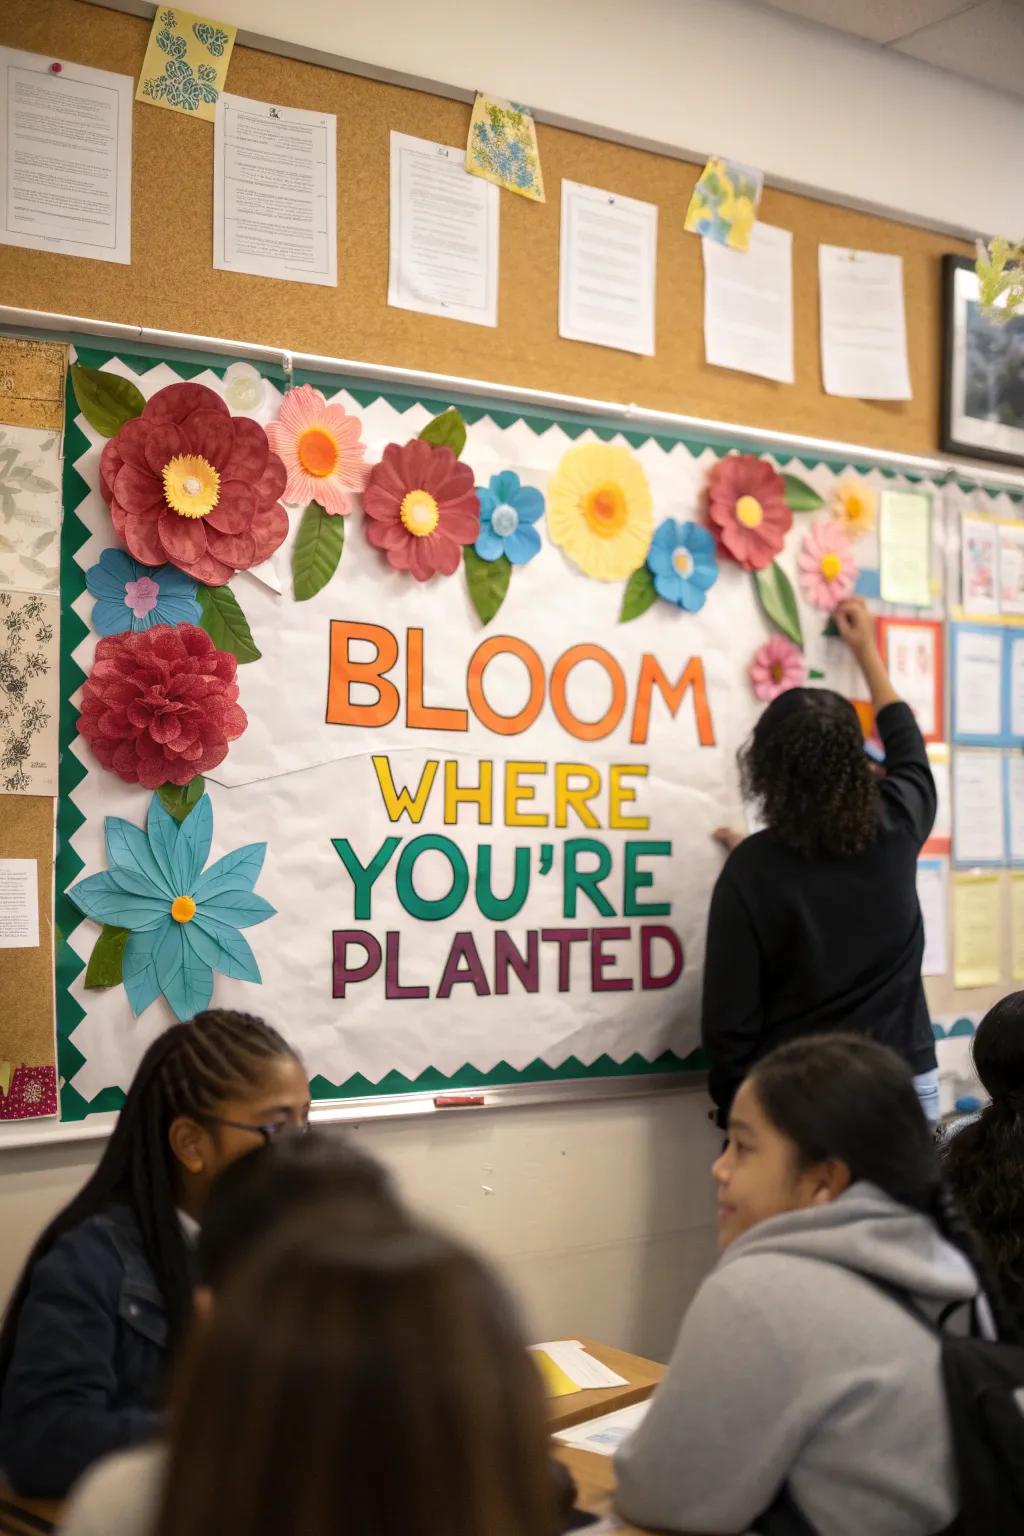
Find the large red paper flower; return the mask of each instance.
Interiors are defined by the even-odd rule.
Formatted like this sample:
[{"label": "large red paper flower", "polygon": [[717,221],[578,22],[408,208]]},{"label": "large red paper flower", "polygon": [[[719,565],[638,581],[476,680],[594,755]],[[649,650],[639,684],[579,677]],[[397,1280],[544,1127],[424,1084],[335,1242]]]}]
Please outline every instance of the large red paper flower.
[{"label": "large red paper flower", "polygon": [[435,574],[452,575],[461,563],[463,546],[474,542],[480,534],[480,513],[472,469],[457,460],[451,449],[416,439],[404,445],[389,444],[380,463],[372,468],[363,498],[368,541],[383,552],[394,569],[409,571],[417,580],[424,581]]},{"label": "large red paper flower", "polygon": [[221,764],[227,753],[229,742],[241,735],[248,721],[238,702],[236,657],[216,649],[208,633],[188,623],[107,637],[99,640],[93,669],[84,687],[77,727],[103,766],[126,780],[153,789],[167,782],[181,785]]},{"label": "large red paper flower", "polygon": [[137,561],[157,566],[169,561],[202,583],[213,586],[226,583],[236,571],[262,563],[282,544],[288,529],[287,512],[278,504],[288,477],[281,459],[271,451],[265,428],[248,417],[232,417],[223,399],[205,386],[183,382],[163,388],[149,400],[140,416],[126,423],[104,449],[100,460],[100,488],[118,532]]},{"label": "large red paper flower", "polygon": [[708,517],[721,549],[747,571],[768,568],[782,549],[785,537],[792,524],[792,513],[786,501],[784,480],[770,465],[752,455],[730,455],[718,462],[711,471],[707,492]]}]

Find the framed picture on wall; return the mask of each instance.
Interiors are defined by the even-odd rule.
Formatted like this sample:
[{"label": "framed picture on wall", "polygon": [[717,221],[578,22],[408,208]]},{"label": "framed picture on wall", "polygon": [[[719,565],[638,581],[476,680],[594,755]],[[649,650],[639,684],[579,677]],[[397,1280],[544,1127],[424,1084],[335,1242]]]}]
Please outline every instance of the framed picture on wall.
[{"label": "framed picture on wall", "polygon": [[972,260],[947,254],[944,258],[944,367],[942,417],[939,434],[942,447],[949,452],[1024,467],[1024,314],[999,324],[983,315],[978,297],[978,281]]}]

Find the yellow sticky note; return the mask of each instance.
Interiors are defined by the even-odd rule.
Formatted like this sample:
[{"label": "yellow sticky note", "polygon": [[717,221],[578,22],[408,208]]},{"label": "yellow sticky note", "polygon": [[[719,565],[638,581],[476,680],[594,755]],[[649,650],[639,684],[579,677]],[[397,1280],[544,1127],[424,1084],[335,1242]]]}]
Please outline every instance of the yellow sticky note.
[{"label": "yellow sticky note", "polygon": [[545,195],[534,119],[529,109],[513,102],[477,92],[468,136],[466,168],[469,172],[528,199],[545,202]]},{"label": "yellow sticky note", "polygon": [[953,884],[954,908],[954,979],[957,988],[975,988],[997,984],[1001,978],[1001,930],[1000,876],[994,873],[974,874],[956,873]]},{"label": "yellow sticky note", "polygon": [[687,210],[684,225],[686,231],[695,233],[739,251],[747,252],[763,188],[763,173],[755,168],[720,157],[712,157],[707,162],[694,188]]},{"label": "yellow sticky note", "polygon": [[212,121],[220,92],[223,88],[237,32],[237,27],[208,19],[180,9],[163,6],[158,8],[152,27],[136,94],[136,100]]},{"label": "yellow sticky note", "polygon": [[544,1350],[533,1350],[531,1352],[544,1381],[546,1395],[550,1398],[556,1398],[574,1394],[579,1391],[578,1386]]},{"label": "yellow sticky note", "polygon": [[1011,929],[1012,933],[1012,976],[1014,981],[1024,981],[1024,873],[1013,873],[1012,880]]}]

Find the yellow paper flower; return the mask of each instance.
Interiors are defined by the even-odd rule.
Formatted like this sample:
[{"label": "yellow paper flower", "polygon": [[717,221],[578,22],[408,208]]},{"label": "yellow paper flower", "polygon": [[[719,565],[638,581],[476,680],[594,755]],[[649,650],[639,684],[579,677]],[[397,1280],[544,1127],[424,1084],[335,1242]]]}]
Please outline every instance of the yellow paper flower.
[{"label": "yellow paper flower", "polygon": [[602,443],[578,445],[566,452],[548,486],[547,523],[550,537],[587,576],[613,582],[627,578],[645,562],[653,532],[652,498],[645,473],[637,457],[626,447]]},{"label": "yellow paper flower", "polygon": [[874,528],[877,514],[877,493],[859,480],[849,479],[837,484],[833,493],[832,512],[837,521],[843,524],[849,537],[858,540]]}]

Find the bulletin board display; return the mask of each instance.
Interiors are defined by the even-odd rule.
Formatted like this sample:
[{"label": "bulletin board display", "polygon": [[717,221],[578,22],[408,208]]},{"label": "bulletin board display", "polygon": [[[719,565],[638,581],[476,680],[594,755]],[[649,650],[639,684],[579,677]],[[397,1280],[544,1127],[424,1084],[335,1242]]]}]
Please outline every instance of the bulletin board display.
[{"label": "bulletin board display", "polygon": [[[133,115],[132,261],[130,267],[0,247],[3,299],[7,304],[200,335],[228,337],[301,351],[616,401],[901,452],[937,451],[941,370],[941,255],[972,251],[951,238],[768,187],[759,217],[794,233],[795,385],[779,385],[705,364],[702,339],[703,287],[701,241],[682,229],[698,166],[543,124],[538,129],[547,203],[502,195],[500,216],[500,283],[497,330],[388,308],[389,135],[392,130],[464,148],[470,120],[469,105],[239,46],[231,58],[226,89],[248,98],[336,114],[338,138],[339,285],[334,291],[212,270],[213,124],[137,103]],[[558,336],[559,186],[563,178],[659,205],[656,355],[647,359],[563,339]],[[822,391],[819,358],[817,249],[821,242],[902,256],[913,400],[893,404],[832,398]],[[74,0],[8,0],[0,17],[0,43],[138,77],[150,22]]]},{"label": "bulletin board display", "polygon": [[[886,488],[922,489],[936,508],[928,579],[932,616],[942,613],[944,528],[940,487],[886,471],[821,458],[727,458],[727,448],[678,433],[648,434],[618,422],[410,392],[350,379],[296,376],[357,420],[371,466],[455,406],[467,426],[460,459],[478,490],[511,498],[538,533],[529,559],[513,565],[499,612],[485,620],[464,568],[419,584],[370,543],[367,493],[349,512],[338,572],[311,597],[295,598],[301,506],[290,506],[288,536],[256,572],[239,568],[228,584],[252,639],[235,648],[241,721],[177,830],[154,791],[126,777],[139,763],[109,749],[149,672],[98,638],[141,593],[97,595],[96,567],[118,543],[108,498],[118,459],[68,394],[62,565],[62,744],[57,881],[59,1057],[64,1121],[116,1108],[143,1049],[162,1028],[207,1002],[259,1011],[280,1024],[304,1054],[320,1101],[565,1080],[574,1083],[698,1067],[700,977],[708,899],[722,862],[712,831],[741,817],[734,760],[781,660],[854,698],[860,685],[844,645],[828,635],[821,582],[800,569],[821,538],[845,496],[874,504]],[[762,650],[773,634],[750,573],[702,539],[711,485],[718,485],[736,532],[737,463],[755,474],[782,543],[777,556],[803,646],[802,658]],[[189,382],[248,434],[284,420],[283,378],[266,369],[228,416],[234,364],[78,346],[76,362],[127,382],[147,405]],[[579,504],[582,476],[642,538],[665,547],[664,593],[637,594],[626,567],[598,575],[564,507]],[[844,577],[878,587],[879,535],[868,519],[855,546],[841,545]],[[132,932],[112,983],[96,960],[104,924]],[[144,451],[143,430],[124,450],[152,470],[163,436]],[[98,879],[88,916],[69,890]],[[174,946],[195,916],[211,922],[190,932],[177,966]],[[145,515],[151,490],[130,474],[138,508]],[[203,617],[219,648],[232,638]],[[80,709],[91,715],[90,735],[78,731]]]}]

